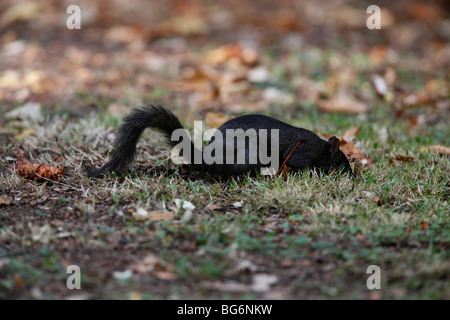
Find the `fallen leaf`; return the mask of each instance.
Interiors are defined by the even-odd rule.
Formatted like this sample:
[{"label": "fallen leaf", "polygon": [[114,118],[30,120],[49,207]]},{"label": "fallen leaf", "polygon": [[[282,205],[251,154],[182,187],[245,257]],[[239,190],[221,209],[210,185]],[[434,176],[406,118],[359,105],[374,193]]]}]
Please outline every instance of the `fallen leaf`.
[{"label": "fallen leaf", "polygon": [[429,151],[436,152],[442,155],[450,155],[450,147],[439,145],[433,145],[429,146],[423,147],[418,150],[423,151]]},{"label": "fallen leaf", "polygon": [[218,128],[230,119],[230,117],[225,115],[221,113],[207,112],[205,115],[205,124],[210,127],[213,128]]},{"label": "fallen leaf", "polygon": [[236,208],[242,207],[242,203],[240,202],[236,202],[232,204],[234,205],[233,206]]},{"label": "fallen leaf", "polygon": [[351,140],[348,138],[353,138],[357,136],[360,131],[362,127],[362,125],[360,125],[360,126],[349,129],[343,134],[343,138],[347,139],[345,140]]},{"label": "fallen leaf", "polygon": [[379,196],[374,196],[376,197],[371,198],[371,202],[372,201],[378,204],[379,206],[381,204],[381,200],[380,200]]},{"label": "fallen leaf", "polygon": [[387,94],[388,93],[388,89],[385,81],[382,77],[376,74],[372,74],[371,78],[374,84],[375,90],[379,95],[383,96]]},{"label": "fallen leaf", "polygon": [[174,213],[170,211],[166,212],[162,212],[151,211],[153,212],[149,212],[148,215],[149,220],[156,221],[174,220]]},{"label": "fallen leaf", "polygon": [[41,106],[39,103],[35,103],[29,102],[6,113],[5,116],[8,119],[26,119],[26,118],[34,120],[40,122],[43,118],[41,114]]},{"label": "fallen leaf", "polygon": [[258,292],[265,292],[269,290],[271,285],[275,284],[278,280],[278,278],[276,275],[266,274],[255,274],[253,277],[253,281],[251,287],[253,291]]},{"label": "fallen leaf", "polygon": [[132,265],[131,269],[136,272],[141,274],[146,273],[157,271],[166,271],[170,272],[174,269],[173,265],[161,260],[161,259],[154,254],[152,253],[151,253],[146,256],[140,261]]},{"label": "fallen leaf", "polygon": [[381,290],[375,290],[377,291],[373,291],[369,293],[369,300],[380,300],[382,298],[382,294]]},{"label": "fallen leaf", "polygon": [[[354,143],[354,139],[361,129],[361,125],[350,129],[346,131],[342,137],[338,137],[340,141],[340,150],[348,157],[352,157],[361,160],[362,165],[366,165],[370,163],[371,159],[367,157],[363,154],[356,148]],[[334,135],[332,135],[323,132],[319,129],[317,131],[323,136],[327,139]]]},{"label": "fallen leaf", "polygon": [[259,57],[257,52],[250,48],[244,47],[238,44],[228,44],[215,49],[209,52],[206,57],[206,61],[213,64],[221,64],[227,62],[231,60],[236,60],[244,64],[249,65],[255,65],[258,61]]},{"label": "fallen leaf", "polygon": [[292,170],[293,169],[287,166],[284,166],[281,171],[281,172],[283,175],[285,181],[287,181],[288,176],[288,172]]},{"label": "fallen leaf", "polygon": [[22,140],[29,136],[33,135],[37,132],[33,129],[29,129],[29,128],[21,132],[21,133],[14,135],[14,139],[17,140]]},{"label": "fallen leaf", "polygon": [[0,198],[0,206],[5,206],[10,205],[13,200],[13,198],[9,196],[5,195],[1,195]]},{"label": "fallen leaf", "polygon": [[248,260],[243,260],[238,263],[237,268],[238,271],[244,273],[253,273],[257,271],[258,269],[258,267],[250,261]]},{"label": "fallen leaf", "polygon": [[424,222],[419,223],[421,224],[421,230],[426,231],[428,229],[429,225],[428,223],[423,221]]},{"label": "fallen leaf", "polygon": [[132,216],[138,221],[143,221],[148,219],[149,218],[148,211],[140,207],[134,211],[132,212]]},{"label": "fallen leaf", "polygon": [[1,17],[2,22],[0,24],[2,27],[16,21],[28,21],[34,19],[38,14],[40,10],[40,6],[36,3],[32,1],[22,1],[10,6],[2,13]]},{"label": "fallen leaf", "polygon": [[29,160],[24,157],[19,148],[17,148],[18,155],[15,166],[15,170],[18,174],[27,178],[33,179],[37,181],[43,181],[47,180],[59,181],[62,179],[64,172],[64,167],[59,164],[56,167],[52,165],[36,164],[32,164]]},{"label": "fallen leaf", "polygon": [[19,288],[22,288],[24,286],[24,282],[23,281],[19,276],[15,275],[14,276],[14,280],[16,284]]},{"label": "fallen leaf", "polygon": [[340,91],[339,93],[334,96],[330,99],[325,101],[322,100],[317,103],[318,107],[323,111],[328,112],[335,112],[353,114],[359,114],[367,112],[368,108],[367,104],[357,100],[344,91]]}]

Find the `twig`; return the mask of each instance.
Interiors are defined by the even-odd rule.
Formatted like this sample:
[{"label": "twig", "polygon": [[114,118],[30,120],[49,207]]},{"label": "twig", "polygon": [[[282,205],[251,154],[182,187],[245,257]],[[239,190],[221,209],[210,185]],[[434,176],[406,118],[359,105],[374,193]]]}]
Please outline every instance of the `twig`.
[{"label": "twig", "polygon": [[303,140],[301,137],[295,146],[289,154],[283,163],[280,167],[277,173],[276,172],[276,176],[279,176],[282,171],[286,165],[287,161],[292,157],[292,155],[298,148],[301,144]]}]

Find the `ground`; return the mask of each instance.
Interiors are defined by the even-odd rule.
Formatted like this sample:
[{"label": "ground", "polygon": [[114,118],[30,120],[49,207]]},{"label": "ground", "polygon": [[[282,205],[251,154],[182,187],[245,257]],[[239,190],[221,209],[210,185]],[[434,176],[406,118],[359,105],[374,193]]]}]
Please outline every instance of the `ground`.
[{"label": "ground", "polygon": [[[49,1],[41,7],[32,1],[5,1],[0,4],[0,111],[0,221],[0,299],[404,299],[450,299],[449,128],[449,90],[450,42],[448,4],[444,1],[380,1],[382,29],[368,30],[366,25],[368,1],[297,2],[293,1],[227,2],[165,1],[158,5],[135,0],[125,9],[113,2],[70,1],[82,9],[81,29],[68,30],[66,24],[68,3]],[[191,131],[195,120],[205,121],[205,127],[216,127],[227,119],[243,114],[261,113],[313,131],[325,138],[330,134],[340,137],[357,178],[336,174],[288,173],[286,177],[247,177],[222,180],[187,171],[171,161],[170,152],[158,133],[147,130],[138,145],[137,160],[124,176],[109,175],[102,179],[88,179],[86,170],[100,166],[112,151],[115,129],[130,108],[152,102],[162,103],[171,109]],[[64,165],[64,176],[59,182],[30,180],[14,171],[19,148],[32,163]],[[69,290],[66,284],[71,264],[81,267],[81,290]],[[381,290],[370,290],[367,285],[371,264],[380,267]]]}]

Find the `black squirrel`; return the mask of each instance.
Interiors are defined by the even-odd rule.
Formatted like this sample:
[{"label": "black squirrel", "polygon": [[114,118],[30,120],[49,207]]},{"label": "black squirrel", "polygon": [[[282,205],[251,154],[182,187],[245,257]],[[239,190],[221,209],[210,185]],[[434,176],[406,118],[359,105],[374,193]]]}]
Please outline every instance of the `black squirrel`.
[{"label": "black squirrel", "polygon": [[[237,176],[247,173],[255,174],[259,170],[269,165],[260,158],[255,157],[255,153],[266,152],[266,158],[270,157],[278,165],[282,163],[289,158],[285,165],[293,171],[301,171],[307,169],[317,169],[327,173],[332,169],[336,169],[342,172],[349,172],[352,176],[352,171],[346,156],[339,148],[340,140],[334,136],[325,141],[309,130],[298,128],[264,115],[246,115],[231,119],[218,128],[208,144],[203,151],[197,149],[177,117],[169,110],[159,105],[151,104],[141,108],[135,108],[124,119],[118,129],[111,158],[101,168],[87,172],[89,177],[98,177],[111,172],[124,173],[135,157],[137,143],[144,129],[153,128],[163,133],[165,139],[170,146],[175,147],[179,144],[180,140],[188,140],[188,148],[183,149],[183,158],[192,169],[222,177]],[[178,140],[172,140],[173,134],[177,129],[183,129],[178,132]],[[215,156],[219,156],[229,161],[211,161]],[[231,136],[232,132],[244,132],[243,136]],[[301,139],[299,147],[289,156]],[[239,137],[243,137],[244,144],[238,142]]]}]

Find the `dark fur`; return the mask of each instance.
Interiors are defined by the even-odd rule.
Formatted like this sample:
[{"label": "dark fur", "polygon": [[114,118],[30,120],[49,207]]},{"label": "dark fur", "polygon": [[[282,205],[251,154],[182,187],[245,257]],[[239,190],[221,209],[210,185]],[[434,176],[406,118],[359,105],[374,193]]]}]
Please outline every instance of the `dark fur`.
[{"label": "dark fur", "polygon": [[[226,139],[226,129],[255,129],[258,134],[258,129],[279,129],[279,166],[284,161],[300,139],[302,139],[302,143],[289,160],[286,165],[296,171],[307,169],[320,169],[327,173],[331,169],[352,172],[349,163],[345,155],[339,149],[339,140],[333,136],[327,141],[323,140],[311,131],[295,127],[275,119],[262,115],[246,115],[229,120],[218,129]],[[168,144],[173,147],[177,145],[179,141],[171,141],[171,135],[174,130],[183,128],[177,117],[170,111],[159,105],[151,105],[141,108],[135,108],[123,121],[118,130],[113,152],[109,161],[104,164],[100,169],[87,172],[90,177],[98,177],[109,172],[124,173],[134,159],[138,140],[145,128],[153,128],[163,133]],[[259,163],[255,164],[248,164],[248,143],[246,143],[246,164],[208,164],[190,165],[194,169],[223,177],[243,174],[248,172],[255,173],[264,165]],[[191,142],[192,152],[202,152],[194,147]],[[271,138],[269,133],[268,138],[268,148],[270,151]],[[214,136],[210,143],[218,137]],[[235,144],[235,153],[238,151]]]}]

